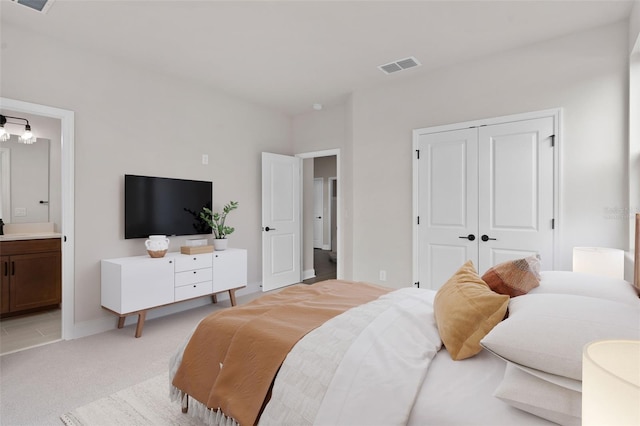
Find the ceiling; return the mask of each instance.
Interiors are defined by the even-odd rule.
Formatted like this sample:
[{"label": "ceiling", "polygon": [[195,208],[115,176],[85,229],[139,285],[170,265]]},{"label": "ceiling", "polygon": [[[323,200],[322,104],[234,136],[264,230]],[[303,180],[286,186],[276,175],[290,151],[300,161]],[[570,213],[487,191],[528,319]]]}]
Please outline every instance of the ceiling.
[{"label": "ceiling", "polygon": [[[291,1],[98,0],[86,1],[56,0],[44,14],[6,0],[0,0],[1,25],[14,25],[65,43],[185,78],[216,88],[245,99],[293,114],[311,110],[314,103],[329,105],[340,103],[353,91],[419,75],[434,69],[595,27],[627,19],[632,9],[632,1],[603,0],[499,1],[329,1]],[[387,75],[376,67],[410,56],[415,57],[423,66]]]}]

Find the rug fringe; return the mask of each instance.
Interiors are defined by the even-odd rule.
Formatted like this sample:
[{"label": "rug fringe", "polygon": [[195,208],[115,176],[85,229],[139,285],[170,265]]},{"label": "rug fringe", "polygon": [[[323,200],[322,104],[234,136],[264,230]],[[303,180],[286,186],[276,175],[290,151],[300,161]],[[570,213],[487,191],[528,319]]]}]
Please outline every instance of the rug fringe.
[{"label": "rug fringe", "polygon": [[[201,420],[206,424],[210,426],[239,426],[239,423],[235,421],[232,417],[225,415],[220,408],[214,409],[209,408],[204,404],[191,397],[189,400],[189,407],[187,412],[190,416],[195,417]],[[171,384],[170,385],[170,397],[172,402],[177,402],[182,406],[189,396]]]}]

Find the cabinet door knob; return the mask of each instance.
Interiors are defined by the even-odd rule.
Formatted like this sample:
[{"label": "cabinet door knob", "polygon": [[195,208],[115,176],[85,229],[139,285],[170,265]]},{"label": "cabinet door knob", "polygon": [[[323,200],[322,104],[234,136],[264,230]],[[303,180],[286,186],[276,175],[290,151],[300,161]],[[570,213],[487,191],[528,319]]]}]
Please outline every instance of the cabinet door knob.
[{"label": "cabinet door knob", "polygon": [[196,274],[197,272],[198,271],[193,271],[193,274]]}]

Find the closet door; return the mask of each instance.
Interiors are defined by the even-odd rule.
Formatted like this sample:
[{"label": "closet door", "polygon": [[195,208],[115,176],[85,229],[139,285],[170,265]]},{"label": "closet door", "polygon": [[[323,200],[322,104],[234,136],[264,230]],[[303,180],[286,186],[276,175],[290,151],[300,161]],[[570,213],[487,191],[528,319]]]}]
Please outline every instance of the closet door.
[{"label": "closet door", "polygon": [[553,231],[552,224],[554,208],[553,203],[554,192],[553,171],[553,117],[548,117],[487,126],[478,128],[479,147],[478,151],[479,201],[479,255],[477,267],[481,274],[493,265],[512,259],[522,258],[534,254],[539,254],[546,269],[552,269],[553,251]]},{"label": "closet door", "polygon": [[472,260],[479,274],[483,274],[489,267],[508,260],[540,254],[543,269],[553,270],[554,240],[553,222],[554,208],[554,154],[553,143],[554,117],[528,119],[436,132],[425,132],[417,134],[417,147],[419,154],[415,194],[418,210],[416,271],[421,288],[439,289],[466,260]]},{"label": "closet door", "polygon": [[418,244],[418,272],[421,283],[425,283],[424,287],[438,289],[467,259],[473,259],[476,266],[478,255],[477,233],[478,227],[478,153],[477,128],[450,131],[420,135],[418,145],[420,154],[418,172],[419,213]]}]

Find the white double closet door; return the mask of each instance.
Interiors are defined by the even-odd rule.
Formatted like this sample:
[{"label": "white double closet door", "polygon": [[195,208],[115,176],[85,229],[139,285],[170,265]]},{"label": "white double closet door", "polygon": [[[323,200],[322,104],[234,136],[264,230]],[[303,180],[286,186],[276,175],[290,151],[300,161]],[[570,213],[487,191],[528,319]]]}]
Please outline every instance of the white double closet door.
[{"label": "white double closet door", "polygon": [[551,116],[447,131],[433,131],[435,128],[415,130],[414,143],[418,148],[415,196],[418,216],[416,231],[416,271],[420,287],[438,289],[466,260],[472,260],[480,276],[490,267],[501,262],[537,254],[541,257],[544,269],[553,269],[554,246],[554,122],[558,117]]}]

